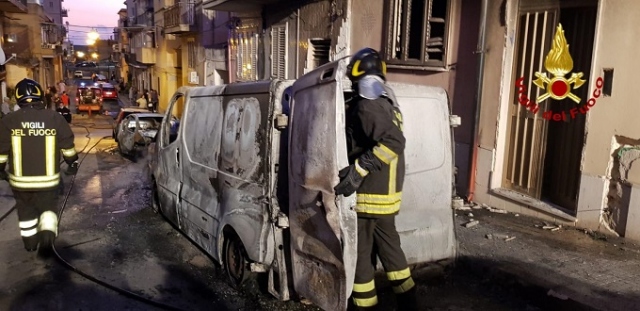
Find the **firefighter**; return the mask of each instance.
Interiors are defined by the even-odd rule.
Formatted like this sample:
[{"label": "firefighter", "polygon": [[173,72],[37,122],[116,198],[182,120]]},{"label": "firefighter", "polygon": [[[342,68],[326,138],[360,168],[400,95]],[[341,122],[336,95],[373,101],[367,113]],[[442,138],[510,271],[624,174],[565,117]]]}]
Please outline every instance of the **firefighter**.
[{"label": "firefighter", "polygon": [[74,145],[74,134],[65,119],[56,111],[47,109],[43,100],[44,92],[38,83],[29,79],[24,79],[16,85],[15,92],[17,103],[21,109],[0,119],[0,178],[9,181],[16,203],[18,214],[19,226],[25,249],[30,252],[37,250],[40,244],[40,254],[45,256],[50,254],[53,243],[58,231],[58,189],[60,182],[60,152],[68,166],[66,173],[70,175],[76,174],[78,169],[77,155]]},{"label": "firefighter", "polygon": [[353,305],[359,310],[369,310],[376,307],[378,301],[374,282],[375,256],[379,257],[388,278],[396,295],[399,310],[416,310],[415,285],[400,243],[400,238],[395,226],[395,216],[399,213],[404,176],[404,158],[405,138],[403,134],[402,114],[392,92],[385,84],[386,65],[377,52],[370,48],[365,48],[353,55],[347,70],[347,74],[353,85],[356,95],[348,102],[346,122],[347,145],[350,165],[339,171],[340,181],[335,188],[336,194],[348,196],[357,191],[356,206],[358,229],[358,254],[353,292],[351,296]]}]

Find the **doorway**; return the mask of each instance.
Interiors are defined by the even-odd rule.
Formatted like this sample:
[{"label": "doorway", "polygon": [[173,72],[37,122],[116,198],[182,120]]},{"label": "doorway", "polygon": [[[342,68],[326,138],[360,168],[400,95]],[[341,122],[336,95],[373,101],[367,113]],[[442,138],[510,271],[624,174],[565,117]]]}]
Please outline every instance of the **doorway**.
[{"label": "doorway", "polygon": [[[571,215],[576,215],[580,177],[580,166],[584,141],[586,114],[578,113],[571,117],[570,110],[585,106],[589,96],[588,91],[592,82],[587,79],[590,77],[597,10],[597,1],[553,0],[538,1],[528,0],[520,3],[517,31],[516,55],[514,59],[514,77],[523,79],[527,98],[538,103],[538,110],[533,111],[520,103],[518,91],[513,83],[512,90],[512,100],[510,108],[509,133],[503,183],[508,188],[546,202]],[[545,67],[545,59],[553,45],[554,37],[558,24],[562,25],[573,63],[566,79],[573,73],[583,73],[584,84],[570,91],[578,98],[579,103],[568,97],[561,100],[550,99],[536,100],[547,91],[533,84],[537,72],[550,74]],[[557,120],[549,117],[555,114],[563,117]]]}]

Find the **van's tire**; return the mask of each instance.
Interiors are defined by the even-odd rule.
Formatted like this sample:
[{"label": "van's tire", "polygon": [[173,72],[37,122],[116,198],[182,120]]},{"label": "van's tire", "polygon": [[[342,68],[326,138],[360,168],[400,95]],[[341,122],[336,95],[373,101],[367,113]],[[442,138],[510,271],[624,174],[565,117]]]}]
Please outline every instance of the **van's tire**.
[{"label": "van's tire", "polygon": [[246,250],[242,242],[235,232],[228,232],[225,236],[223,248],[223,265],[227,279],[231,286],[236,289],[240,289],[244,288],[255,280],[256,274],[250,271],[250,262],[247,255]]}]

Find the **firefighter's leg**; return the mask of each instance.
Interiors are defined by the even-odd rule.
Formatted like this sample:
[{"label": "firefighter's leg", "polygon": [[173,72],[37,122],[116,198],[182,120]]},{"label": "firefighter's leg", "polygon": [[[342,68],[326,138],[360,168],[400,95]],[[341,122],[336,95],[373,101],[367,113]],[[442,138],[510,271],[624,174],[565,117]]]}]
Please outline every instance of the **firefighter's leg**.
[{"label": "firefighter's leg", "polygon": [[53,190],[38,192],[37,205],[40,212],[38,229],[40,237],[40,246],[43,247],[50,248],[53,244],[55,238],[58,232],[58,218],[57,214],[58,208],[58,188]]},{"label": "firefighter's leg", "polygon": [[378,301],[375,288],[374,277],[374,269],[371,260],[371,254],[373,246],[373,231],[375,227],[375,223],[376,219],[358,218],[358,254],[354,284],[352,295],[352,300],[355,307],[359,310],[368,310],[375,307]]},{"label": "firefighter's leg", "polygon": [[380,218],[374,231],[374,239],[375,243],[378,248],[378,255],[386,273],[387,277],[391,284],[397,300],[398,310],[417,310],[417,301],[415,285],[403,251],[401,247],[400,238],[395,226],[395,216],[386,216]]},{"label": "firefighter's leg", "polygon": [[13,190],[18,216],[20,231],[24,246],[27,251],[36,251],[38,243],[37,228],[38,228],[39,212],[32,199],[38,193],[32,192],[28,192]]}]

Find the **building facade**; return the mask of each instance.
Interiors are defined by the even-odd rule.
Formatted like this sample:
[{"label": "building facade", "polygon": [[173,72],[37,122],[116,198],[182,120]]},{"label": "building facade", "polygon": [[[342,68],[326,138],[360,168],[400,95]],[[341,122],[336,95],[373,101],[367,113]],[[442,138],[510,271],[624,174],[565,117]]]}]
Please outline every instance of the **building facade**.
[{"label": "building facade", "polygon": [[[228,82],[227,63],[228,25],[229,13],[204,10],[201,1],[147,0],[126,0],[127,9],[119,14],[123,23],[119,26],[124,32],[129,43],[128,48],[122,44],[122,58],[127,66],[121,66],[123,75],[139,90],[156,89],[159,93],[159,110],[165,109],[170,98],[180,86],[187,85],[193,86],[222,84]],[[125,13],[127,18],[123,20]]]},{"label": "building facade", "polygon": [[53,23],[62,26],[64,23],[63,18],[68,17],[68,10],[62,7],[62,2],[65,0],[41,0],[41,4],[43,8],[47,15],[51,18]]},{"label": "building facade", "polygon": [[7,82],[7,64],[15,59],[11,50],[7,50],[7,43],[12,43],[9,41],[18,41],[14,34],[6,31],[6,25],[11,21],[7,14],[16,13],[27,14],[27,0],[11,0],[0,2],[0,10],[3,14],[0,18],[0,33],[1,37],[0,44],[0,59],[2,56],[4,60],[0,65],[0,94],[3,98],[8,96],[7,87],[14,87]]},{"label": "building facade", "polygon": [[55,86],[56,82],[63,78],[62,49],[62,44],[67,30],[60,25],[54,23],[44,10],[40,1],[33,1],[29,0],[26,4],[26,12],[5,12],[6,19],[4,25],[5,37],[3,48],[6,55],[16,55],[13,59],[6,64],[7,76],[7,85],[12,86],[22,79],[28,77],[36,80],[44,87]]},{"label": "building facade", "polygon": [[[630,0],[556,1],[489,1],[487,25],[487,64],[483,73],[482,103],[480,107],[479,132],[492,134],[479,136],[476,162],[477,174],[473,187],[476,200],[517,212],[522,212],[640,240],[640,169],[631,165],[638,157],[640,132],[632,119],[637,109],[633,95],[632,78],[638,63],[631,51],[636,48],[634,16],[640,12],[640,3]],[[558,57],[566,61],[553,60]]]}]

